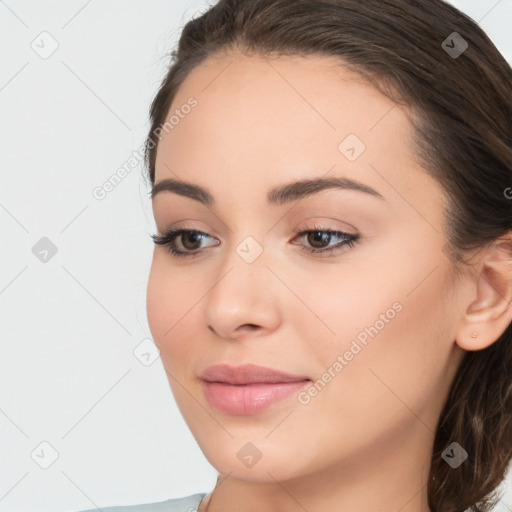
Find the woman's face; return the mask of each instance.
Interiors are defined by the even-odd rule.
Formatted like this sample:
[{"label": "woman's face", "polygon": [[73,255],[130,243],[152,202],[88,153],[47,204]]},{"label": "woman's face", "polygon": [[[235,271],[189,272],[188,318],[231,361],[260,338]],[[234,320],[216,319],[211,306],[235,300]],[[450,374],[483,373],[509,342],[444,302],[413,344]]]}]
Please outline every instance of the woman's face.
[{"label": "woman's face", "polygon": [[[384,460],[389,471],[399,471],[405,479],[421,470],[427,476],[438,416],[463,352],[454,341],[462,309],[462,285],[453,279],[453,270],[443,248],[447,241],[443,226],[444,190],[418,164],[412,150],[412,130],[404,111],[333,59],[324,56],[264,58],[233,54],[203,63],[191,72],[181,87],[168,114],[172,128],[162,132],[157,154],[155,184],[167,179],[183,181],[207,190],[212,197],[210,204],[192,196],[190,187],[180,191],[162,190],[152,198],[158,234],[170,229],[199,230],[203,235],[177,236],[172,247],[189,255],[174,257],[166,246],[155,246],[147,293],[148,321],[178,406],[206,457],[218,471],[237,479],[264,482],[282,481],[334,468],[353,476]],[[276,385],[245,386],[209,385],[212,394],[222,388],[214,402],[200,376],[209,366],[220,364],[235,366],[251,363],[311,380],[279,387],[294,392],[281,400],[264,402]],[[334,180],[351,186],[291,186],[302,180]],[[355,241],[348,237],[327,232],[335,231],[358,237]],[[282,193],[268,194],[277,187]]]}]

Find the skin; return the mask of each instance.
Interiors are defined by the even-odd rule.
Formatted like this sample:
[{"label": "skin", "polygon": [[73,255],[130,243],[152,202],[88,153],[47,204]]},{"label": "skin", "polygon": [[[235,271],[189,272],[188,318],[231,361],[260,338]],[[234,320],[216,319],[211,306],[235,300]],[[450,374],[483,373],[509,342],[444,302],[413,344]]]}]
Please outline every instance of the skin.
[{"label": "skin", "polygon": [[[207,188],[216,200],[212,207],[166,190],[153,198],[153,211],[158,234],[173,226],[199,230],[207,234],[196,257],[174,258],[164,246],[155,246],[147,292],[148,321],[180,411],[207,459],[220,472],[215,490],[202,501],[199,511],[288,512],[334,510],[428,512],[426,487],[437,422],[449,388],[465,350],[478,350],[493,343],[512,320],[510,266],[500,273],[506,259],[500,250],[481,251],[472,271],[457,277],[447,255],[443,211],[447,199],[442,188],[419,164],[413,150],[412,129],[405,111],[332,58],[323,56],[265,58],[231,53],[205,61],[191,72],[181,86],[170,110],[174,111],[194,95],[199,105],[162,137],[157,152],[155,182],[175,177]],[[252,416],[227,415],[209,406],[197,375],[211,365],[253,363],[318,380],[361,332],[398,302],[403,307],[306,406],[294,395]],[[349,177],[378,190],[383,199],[355,190],[329,189],[281,206],[266,206],[266,195],[269,188],[306,177]],[[315,240],[296,234],[315,225],[361,235],[358,243],[329,255],[307,254]],[[367,149],[352,163],[338,149],[339,143],[352,133],[365,143]],[[264,250],[256,260],[247,264],[235,250],[248,235],[254,237]],[[250,468],[241,463],[236,453],[249,441],[261,451],[261,459]],[[181,250],[195,251],[181,236],[176,243]],[[487,276],[487,264],[496,266],[493,275],[500,287]],[[323,245],[335,246],[341,239],[335,237]]]}]

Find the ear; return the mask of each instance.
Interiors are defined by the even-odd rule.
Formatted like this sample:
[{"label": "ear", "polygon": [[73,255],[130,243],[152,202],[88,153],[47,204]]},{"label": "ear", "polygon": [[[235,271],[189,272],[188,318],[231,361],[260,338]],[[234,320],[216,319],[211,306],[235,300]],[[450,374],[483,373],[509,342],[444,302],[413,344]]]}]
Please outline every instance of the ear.
[{"label": "ear", "polygon": [[507,236],[496,239],[484,252],[482,258],[479,262],[480,271],[476,278],[476,291],[474,292],[457,332],[455,341],[462,348],[469,351],[481,350],[489,346],[497,340],[512,322],[512,231]]}]

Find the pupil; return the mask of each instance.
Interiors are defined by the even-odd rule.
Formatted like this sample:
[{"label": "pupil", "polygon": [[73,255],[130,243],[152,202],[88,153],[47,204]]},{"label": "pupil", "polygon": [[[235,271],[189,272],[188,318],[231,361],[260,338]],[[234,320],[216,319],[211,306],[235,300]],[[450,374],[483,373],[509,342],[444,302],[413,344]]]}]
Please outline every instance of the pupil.
[{"label": "pupil", "polygon": [[[199,233],[189,232],[190,233],[186,233],[185,240],[187,242],[192,242],[192,245],[199,240]],[[187,249],[191,249],[192,250],[198,247],[192,246],[194,247],[188,247],[186,242],[184,245]]]},{"label": "pupil", "polygon": [[[312,232],[311,234],[313,238],[313,242],[312,243],[311,238],[309,241],[313,247],[321,247],[326,243],[328,244],[330,238],[330,234],[320,231],[315,231],[317,232]],[[320,244],[317,243],[320,242]]]}]

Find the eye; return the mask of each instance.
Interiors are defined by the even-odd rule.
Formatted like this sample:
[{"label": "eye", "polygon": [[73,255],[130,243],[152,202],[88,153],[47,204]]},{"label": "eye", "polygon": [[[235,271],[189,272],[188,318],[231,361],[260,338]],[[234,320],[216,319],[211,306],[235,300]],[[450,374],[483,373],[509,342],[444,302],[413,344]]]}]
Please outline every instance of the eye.
[{"label": "eye", "polygon": [[[306,237],[306,241],[313,247],[309,248],[301,244],[302,246],[302,250],[312,254],[328,254],[337,253],[342,250],[345,250],[346,247],[351,248],[358,242],[360,235],[352,234],[340,231],[332,230],[326,227],[317,226],[298,232],[296,238]],[[328,244],[330,244],[333,238],[341,241],[331,246]]]},{"label": "eye", "polygon": [[[167,247],[170,253],[175,257],[191,257],[199,254],[202,250],[198,251],[201,245],[201,241],[211,237],[205,233],[197,230],[177,229],[169,229],[161,235],[153,235],[151,236],[155,244],[161,245]],[[185,250],[176,247],[176,241],[177,239],[181,241],[181,245]],[[217,245],[221,242],[218,242],[213,245]]]}]

